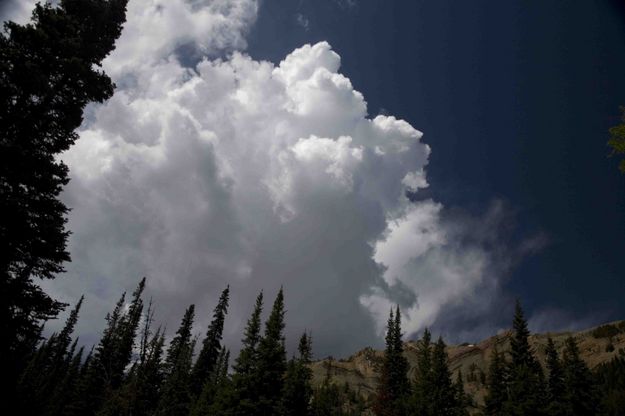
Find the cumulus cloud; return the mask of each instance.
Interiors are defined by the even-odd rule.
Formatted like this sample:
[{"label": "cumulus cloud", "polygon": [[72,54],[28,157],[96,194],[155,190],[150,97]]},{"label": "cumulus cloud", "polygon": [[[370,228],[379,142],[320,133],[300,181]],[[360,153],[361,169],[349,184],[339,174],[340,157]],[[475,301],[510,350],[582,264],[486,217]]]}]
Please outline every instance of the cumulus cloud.
[{"label": "cumulus cloud", "polygon": [[127,24],[116,49],[103,65],[119,87],[109,102],[90,108],[76,145],[63,156],[73,176],[62,197],[72,209],[69,217],[71,262],[64,277],[45,284],[49,292],[69,302],[86,292],[87,299],[79,331],[87,342],[95,342],[104,315],[122,290],[131,290],[141,276],[148,276],[148,292],[157,305],[157,316],[172,332],[189,302],[198,305],[198,328],[206,326],[219,291],[230,283],[233,299],[224,337],[235,350],[257,291],[264,289],[269,300],[282,284],[286,290],[288,335],[291,341],[303,330],[312,331],[317,354],[346,354],[369,344],[379,345],[379,333],[391,303],[402,303],[409,335],[440,319],[442,309],[478,301],[498,290],[496,271],[506,270],[489,231],[503,215],[498,206],[481,219],[453,219],[442,205],[430,199],[412,203],[405,194],[427,187],[426,169],[430,148],[421,141],[422,133],[405,121],[388,115],[368,116],[365,98],[340,71],[340,56],[325,42],[301,46],[277,64],[256,60],[238,51],[245,47],[245,35],[256,16],[258,4],[253,0],[175,1],[130,0]]}]

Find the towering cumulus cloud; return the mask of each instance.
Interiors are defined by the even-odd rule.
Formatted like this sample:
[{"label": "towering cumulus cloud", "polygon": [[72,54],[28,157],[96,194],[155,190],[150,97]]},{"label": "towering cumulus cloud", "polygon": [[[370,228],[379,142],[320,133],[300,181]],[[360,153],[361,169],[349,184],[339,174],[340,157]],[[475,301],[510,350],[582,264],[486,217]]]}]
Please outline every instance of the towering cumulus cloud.
[{"label": "towering cumulus cloud", "polygon": [[82,331],[88,341],[101,328],[101,318],[122,289],[132,288],[141,275],[149,276],[149,289],[168,328],[174,328],[187,304],[197,303],[200,324],[205,325],[220,289],[231,284],[233,301],[225,336],[234,346],[258,290],[265,289],[270,297],[283,284],[286,292],[289,334],[311,329],[318,352],[343,354],[373,342],[392,303],[399,301],[405,308],[409,334],[435,322],[442,308],[474,298],[476,288],[489,287],[494,263],[484,239],[462,247],[458,240],[467,230],[441,220],[442,205],[429,200],[413,203],[404,195],[428,186],[425,173],[430,148],[421,141],[422,134],[405,121],[389,116],[368,117],[365,98],[340,71],[340,56],[325,42],[300,47],[278,64],[256,60],[237,51],[245,47],[245,33],[255,18],[258,5],[252,0],[187,1],[175,0],[165,2],[130,0],[127,25],[116,49],[104,65],[119,86],[113,98],[103,105],[90,108],[76,145],[63,156],[73,177],[63,196],[72,209],[69,219],[72,260],[65,277],[52,282],[47,288],[68,302],[86,292],[89,305],[84,311]]}]

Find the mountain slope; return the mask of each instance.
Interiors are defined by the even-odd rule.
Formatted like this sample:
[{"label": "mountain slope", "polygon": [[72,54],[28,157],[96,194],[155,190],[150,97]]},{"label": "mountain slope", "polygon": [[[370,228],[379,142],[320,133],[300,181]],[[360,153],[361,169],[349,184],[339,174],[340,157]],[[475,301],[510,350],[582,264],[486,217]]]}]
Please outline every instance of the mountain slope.
[{"label": "mountain slope", "polygon": [[[545,366],[545,350],[548,337],[552,338],[559,352],[563,349],[565,339],[571,335],[575,338],[579,347],[581,357],[591,369],[611,359],[619,354],[625,355],[625,321],[619,321],[576,332],[565,332],[538,334],[531,335],[529,341],[543,367]],[[484,340],[477,344],[448,345],[449,366],[455,381],[458,371],[462,372],[466,393],[472,396],[475,403],[480,407],[484,401],[486,376],[491,355],[495,348],[504,352],[509,350],[511,332],[507,331]],[[349,384],[350,388],[358,392],[365,397],[369,397],[375,390],[378,372],[381,364],[383,352],[368,347],[345,359],[336,360],[328,358],[312,363],[314,384],[319,385],[328,374],[334,382],[340,385]],[[417,341],[404,342],[404,353],[410,364],[410,377],[415,370]]]}]

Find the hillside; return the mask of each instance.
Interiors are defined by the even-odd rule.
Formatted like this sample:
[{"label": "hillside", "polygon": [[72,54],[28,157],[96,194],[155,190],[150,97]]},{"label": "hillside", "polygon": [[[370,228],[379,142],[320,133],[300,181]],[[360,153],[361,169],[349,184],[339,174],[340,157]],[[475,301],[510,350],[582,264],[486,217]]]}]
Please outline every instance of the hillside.
[{"label": "hillside", "polygon": [[[591,369],[611,359],[619,354],[625,354],[625,321],[618,321],[576,332],[567,332],[532,334],[529,341],[541,363],[545,366],[545,350],[548,337],[552,338],[561,353],[566,338],[571,335],[576,339],[583,359]],[[509,351],[510,331],[486,339],[476,344],[448,345],[449,366],[455,381],[459,369],[462,373],[466,392],[471,395],[478,406],[483,403],[485,391],[485,381],[491,355],[495,347],[500,351]],[[315,385],[320,384],[329,371],[332,381],[340,385],[348,383],[351,388],[367,398],[375,391],[378,370],[383,352],[368,347],[345,359],[336,360],[329,358],[317,361],[312,364]],[[417,341],[404,342],[404,350],[411,367],[410,374],[415,370]]]}]

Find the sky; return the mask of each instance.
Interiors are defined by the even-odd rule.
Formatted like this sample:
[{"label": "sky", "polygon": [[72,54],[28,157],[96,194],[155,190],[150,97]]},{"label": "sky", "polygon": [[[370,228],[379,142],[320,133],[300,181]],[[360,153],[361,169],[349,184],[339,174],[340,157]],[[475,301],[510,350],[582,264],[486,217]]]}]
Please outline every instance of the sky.
[{"label": "sky", "polygon": [[[300,332],[311,331],[316,356],[346,356],[366,346],[379,347],[390,307],[401,305],[405,338],[416,338],[426,326],[452,342],[473,342],[508,327],[516,297],[523,303],[533,331],[580,329],[601,322],[625,318],[625,241],[625,181],[606,145],[608,128],[619,121],[618,105],[625,105],[625,8],[617,1],[548,2],[327,0],[130,0],[124,32],[103,67],[117,84],[116,94],[105,104],[88,106],[77,144],[64,155],[72,179],[61,197],[72,210],[69,216],[71,262],[65,274],[43,286],[50,294],[71,303],[86,294],[78,332],[84,343],[96,343],[106,315],[123,290],[131,291],[143,275],[148,277],[146,295],[155,299],[157,317],[173,334],[188,303],[197,304],[196,332],[204,332],[219,293],[229,283],[232,299],[223,338],[235,352],[258,291],[264,290],[267,310],[281,285],[285,292],[287,312],[286,344],[293,347]],[[25,22],[29,15],[29,1],[6,0],[0,9],[1,18]]]}]

